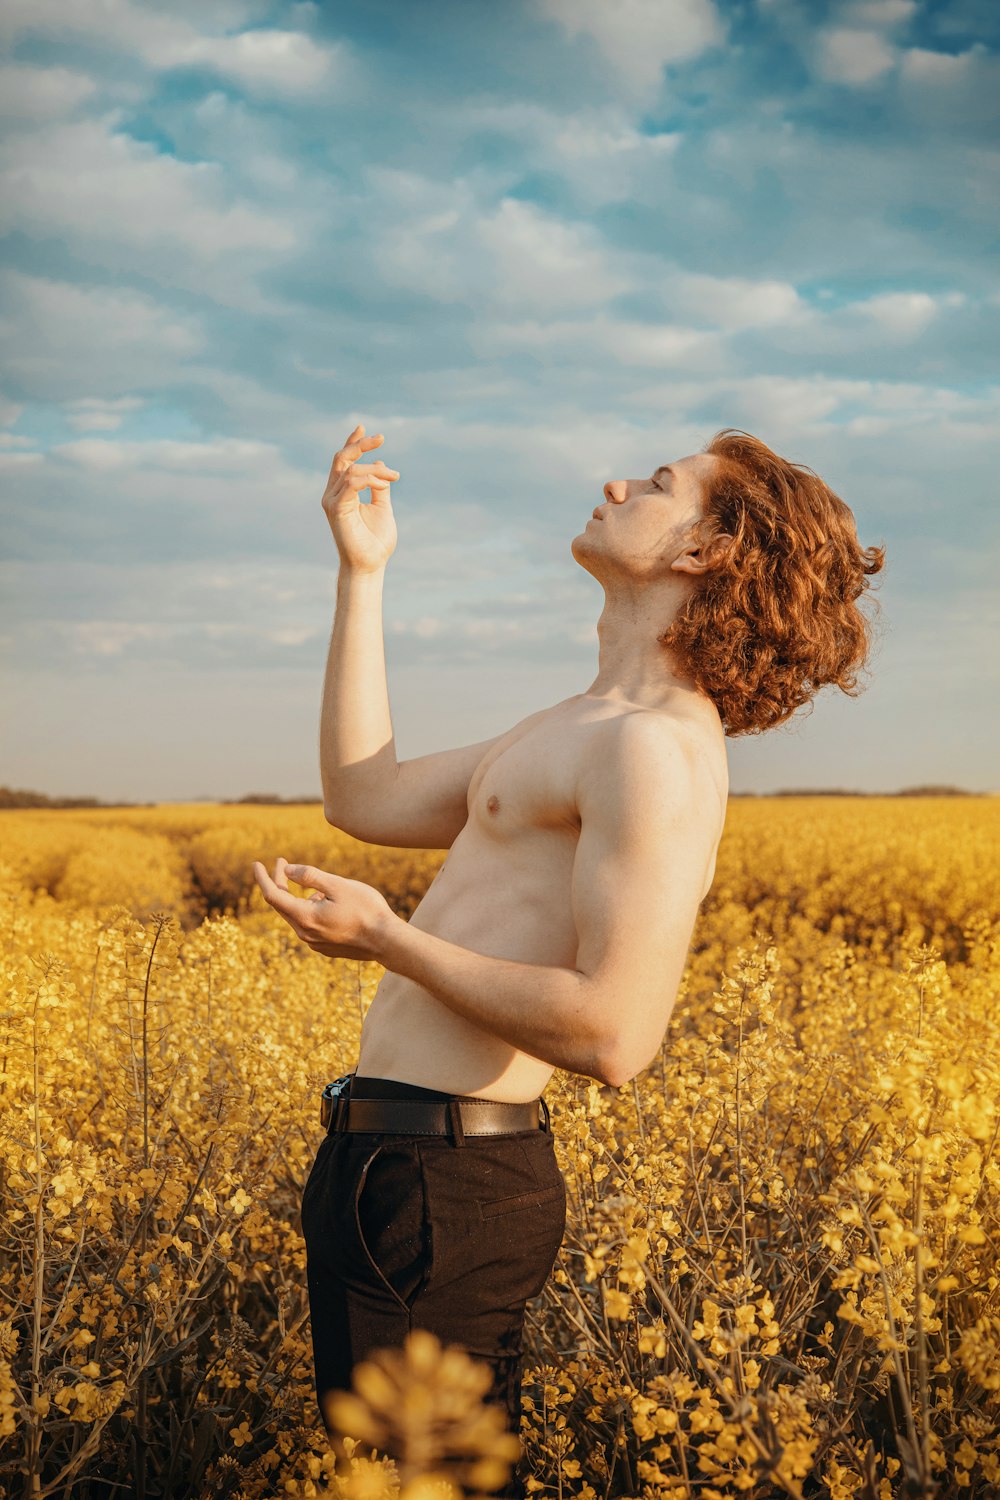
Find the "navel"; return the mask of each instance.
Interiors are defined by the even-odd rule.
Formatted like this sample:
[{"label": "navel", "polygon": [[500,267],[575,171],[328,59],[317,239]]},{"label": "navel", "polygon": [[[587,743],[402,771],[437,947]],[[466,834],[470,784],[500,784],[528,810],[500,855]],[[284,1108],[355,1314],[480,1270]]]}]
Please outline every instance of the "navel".
[{"label": "navel", "polygon": [[496,794],[491,794],[487,803],[487,808],[489,812],[494,814],[498,812],[500,807],[500,803]]}]

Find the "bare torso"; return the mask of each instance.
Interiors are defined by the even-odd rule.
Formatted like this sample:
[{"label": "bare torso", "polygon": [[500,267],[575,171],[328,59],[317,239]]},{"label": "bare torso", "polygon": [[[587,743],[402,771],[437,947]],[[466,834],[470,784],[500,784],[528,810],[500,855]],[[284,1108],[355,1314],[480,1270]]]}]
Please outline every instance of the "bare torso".
[{"label": "bare torso", "polygon": [[[575,967],[578,943],[571,907],[571,877],[580,824],[575,795],[579,757],[588,737],[624,713],[651,711],[578,694],[520,722],[484,754],[469,784],[467,821],[410,920],[412,925],[476,953],[541,966]],[[530,1100],[541,1093],[555,1069],[460,1017],[413,980],[386,971],[364,1020],[357,1073],[390,1078],[456,1093],[512,1101]],[[718,806],[706,811],[715,822],[712,854],[701,900],[711,887],[728,794],[728,770],[722,725],[713,711],[683,714],[685,730],[698,734],[719,795]]]}]

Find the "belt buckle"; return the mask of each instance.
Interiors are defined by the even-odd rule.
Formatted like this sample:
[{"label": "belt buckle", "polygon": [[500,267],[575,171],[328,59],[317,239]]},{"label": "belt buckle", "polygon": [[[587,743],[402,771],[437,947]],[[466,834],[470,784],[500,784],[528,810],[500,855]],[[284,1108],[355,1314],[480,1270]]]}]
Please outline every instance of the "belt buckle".
[{"label": "belt buckle", "polygon": [[354,1073],[347,1073],[326,1084],[321,1093],[321,1107],[320,1111],[321,1125],[329,1132],[332,1126],[335,1131],[339,1127],[349,1094],[350,1082]]}]

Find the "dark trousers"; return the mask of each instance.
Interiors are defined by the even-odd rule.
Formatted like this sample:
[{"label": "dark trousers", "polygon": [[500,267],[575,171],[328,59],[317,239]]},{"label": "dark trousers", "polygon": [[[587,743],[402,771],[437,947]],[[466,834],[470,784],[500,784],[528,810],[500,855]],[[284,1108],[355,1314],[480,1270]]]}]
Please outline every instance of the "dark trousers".
[{"label": "dark trousers", "polygon": [[[494,1378],[486,1399],[504,1406],[511,1431],[519,1432],[523,1322],[526,1302],[541,1291],[553,1267],[565,1229],[566,1192],[548,1127],[502,1135],[466,1136],[460,1146],[451,1137],[332,1132],[322,1140],[304,1190],[302,1212],[317,1397],[325,1422],[324,1398],[333,1391],[350,1389],[352,1366],[378,1347],[400,1346],[411,1328],[421,1327],[489,1364]],[[357,1098],[466,1098],[391,1080],[355,1076],[351,1090]],[[521,1481],[515,1476],[503,1494],[523,1495]]]}]

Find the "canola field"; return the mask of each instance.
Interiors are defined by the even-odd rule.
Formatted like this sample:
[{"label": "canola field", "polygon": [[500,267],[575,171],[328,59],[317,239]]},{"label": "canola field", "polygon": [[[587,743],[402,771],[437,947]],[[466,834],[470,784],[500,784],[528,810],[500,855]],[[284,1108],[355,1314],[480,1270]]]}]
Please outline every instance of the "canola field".
[{"label": "canola field", "polygon": [[[655,1064],[620,1090],[557,1072],[546,1092],[570,1199],[566,1238],[550,1283],[529,1308],[521,1438],[529,1494],[562,1500],[723,1500],[791,1495],[837,1500],[1000,1496],[1000,798],[781,797],[731,801],[714,886],[700,910],[682,988]],[[478,1416],[475,1382],[459,1361],[422,1343],[407,1364],[369,1374],[342,1409],[345,1438],[336,1465],[314,1406],[299,1197],[319,1140],[318,1089],[355,1064],[361,1023],[383,970],[312,953],[258,894],[250,866],[282,855],[378,885],[399,913],[410,916],[446,853],[362,846],[326,825],[320,807],[193,806],[0,812],[0,926],[4,983],[0,1023],[0,1494],[40,1497],[379,1496],[401,1483],[407,1500],[482,1492],[503,1481],[505,1444]],[[408,1428],[410,1461],[398,1472],[371,1448],[393,1423]]]}]

